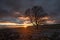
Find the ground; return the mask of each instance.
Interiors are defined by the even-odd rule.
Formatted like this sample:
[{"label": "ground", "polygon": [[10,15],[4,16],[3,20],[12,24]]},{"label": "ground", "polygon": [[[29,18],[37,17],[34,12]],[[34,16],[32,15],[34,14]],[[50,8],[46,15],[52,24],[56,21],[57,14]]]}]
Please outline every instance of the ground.
[{"label": "ground", "polygon": [[[60,24],[55,24],[53,25],[48,25],[38,26],[38,29],[37,29],[34,27],[33,26],[25,28],[24,27],[16,28],[8,28],[4,29],[6,28],[0,29],[0,40],[59,40],[60,36]],[[59,36],[58,37],[58,35],[59,35]]]}]

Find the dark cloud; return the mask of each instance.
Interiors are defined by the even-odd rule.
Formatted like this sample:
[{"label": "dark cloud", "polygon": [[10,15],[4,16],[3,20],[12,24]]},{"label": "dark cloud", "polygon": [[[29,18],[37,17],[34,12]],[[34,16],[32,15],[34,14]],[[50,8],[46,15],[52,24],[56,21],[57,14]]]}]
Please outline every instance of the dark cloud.
[{"label": "dark cloud", "polygon": [[[22,0],[23,3],[22,3],[25,9],[29,7],[34,7],[32,6],[39,5],[40,6],[41,5],[45,11],[49,13],[51,16],[52,14],[56,16],[60,15],[59,12],[60,14],[60,0],[32,0],[34,1],[30,0],[25,0],[27,1]],[[54,13],[51,13],[52,12]],[[55,15],[56,14],[58,15]]]},{"label": "dark cloud", "polygon": [[[52,12],[59,13],[60,11],[60,7],[59,3],[60,5],[60,0],[0,0],[0,7],[1,13],[5,13],[5,14],[11,12],[11,10],[20,11],[18,10],[22,11],[21,10],[23,11],[27,9],[28,8],[32,7],[36,5],[37,5],[41,6],[39,5],[43,6],[44,10],[48,12]],[[6,11],[7,12],[5,12],[5,11]]]},{"label": "dark cloud", "polygon": [[2,17],[4,18],[0,18],[1,23],[3,21],[4,22],[5,21],[15,23],[20,23],[21,24],[25,21],[21,20],[17,19],[18,18],[6,17]]},{"label": "dark cloud", "polygon": [[41,5],[46,12],[50,14],[48,15],[56,16],[54,17],[59,18],[60,16],[60,0],[0,0],[0,16],[11,16],[12,15],[14,11],[16,11],[20,12],[20,11],[24,12],[26,9],[31,8],[36,5],[40,5],[39,6]]},{"label": "dark cloud", "polygon": [[0,0],[0,15],[5,16],[11,16],[13,11],[19,11],[20,5],[19,1],[18,3],[19,0]]}]

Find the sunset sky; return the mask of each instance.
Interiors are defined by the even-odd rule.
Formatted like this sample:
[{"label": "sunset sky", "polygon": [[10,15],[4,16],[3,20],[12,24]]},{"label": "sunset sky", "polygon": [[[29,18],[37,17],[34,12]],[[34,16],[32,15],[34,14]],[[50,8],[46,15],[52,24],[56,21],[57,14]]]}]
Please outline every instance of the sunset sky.
[{"label": "sunset sky", "polygon": [[[60,19],[59,20],[60,16],[60,7],[59,3],[60,5],[60,0],[0,0],[0,21],[1,19],[2,21],[2,17],[6,19],[3,19],[4,20],[10,18],[9,22],[10,20],[15,21],[16,18],[18,20],[16,17],[23,15],[24,15],[25,10],[29,8],[33,8],[31,7],[38,5],[38,6],[42,6],[45,12],[47,12],[49,15],[54,17],[54,19],[59,21]],[[13,20],[13,18],[14,18],[14,19]]]}]

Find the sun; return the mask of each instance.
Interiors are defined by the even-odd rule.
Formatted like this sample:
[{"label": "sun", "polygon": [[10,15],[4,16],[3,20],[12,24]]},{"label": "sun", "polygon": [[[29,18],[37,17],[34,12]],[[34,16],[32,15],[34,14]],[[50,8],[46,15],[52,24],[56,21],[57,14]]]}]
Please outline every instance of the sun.
[{"label": "sun", "polygon": [[33,24],[23,24],[24,26],[22,27],[26,28],[30,26],[33,26]]},{"label": "sun", "polygon": [[29,26],[25,25],[22,27],[26,28]]}]

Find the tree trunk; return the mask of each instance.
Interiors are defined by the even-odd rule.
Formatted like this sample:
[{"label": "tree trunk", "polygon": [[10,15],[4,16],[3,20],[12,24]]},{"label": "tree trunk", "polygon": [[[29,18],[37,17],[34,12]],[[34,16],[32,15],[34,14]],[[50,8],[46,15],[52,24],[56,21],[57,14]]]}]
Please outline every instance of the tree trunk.
[{"label": "tree trunk", "polygon": [[36,19],[36,29],[38,29],[38,24]]}]

